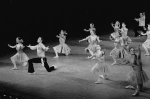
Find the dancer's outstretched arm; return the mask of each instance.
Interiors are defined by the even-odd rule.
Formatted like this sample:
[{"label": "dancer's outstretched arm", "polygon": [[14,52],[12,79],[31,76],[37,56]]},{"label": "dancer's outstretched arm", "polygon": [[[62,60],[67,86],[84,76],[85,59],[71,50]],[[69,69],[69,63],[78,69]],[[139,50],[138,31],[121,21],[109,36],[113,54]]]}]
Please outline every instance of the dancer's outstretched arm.
[{"label": "dancer's outstretched arm", "polygon": [[33,50],[37,49],[37,45],[33,46],[31,46],[30,44],[26,47],[28,47],[32,50]]},{"label": "dancer's outstretched arm", "polygon": [[89,38],[83,38],[85,39],[79,40],[79,43],[88,39]]},{"label": "dancer's outstretched arm", "polygon": [[12,46],[8,44],[9,47],[12,48],[16,48],[16,44],[15,46]]}]

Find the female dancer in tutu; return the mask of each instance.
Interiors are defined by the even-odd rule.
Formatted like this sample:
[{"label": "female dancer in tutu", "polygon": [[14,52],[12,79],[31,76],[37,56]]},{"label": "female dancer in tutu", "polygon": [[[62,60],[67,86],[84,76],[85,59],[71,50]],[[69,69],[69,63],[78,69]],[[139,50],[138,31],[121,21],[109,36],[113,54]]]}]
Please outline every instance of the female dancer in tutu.
[{"label": "female dancer in tutu", "polygon": [[54,47],[53,48],[56,56],[53,58],[58,58],[58,56],[59,58],[58,53],[62,53],[66,55],[69,55],[71,50],[68,46],[69,45],[65,44],[66,37],[65,34],[68,34],[64,31],[62,29],[60,33],[59,36],[57,36],[59,35],[55,36],[59,38],[59,42],[60,44]]},{"label": "female dancer in tutu", "polygon": [[120,33],[119,29],[120,31],[120,25],[119,21],[115,21],[117,22],[115,24],[111,23],[112,27],[114,28],[114,32],[112,33],[111,34],[109,38],[110,38],[110,40],[114,42],[115,40],[119,39],[120,35],[119,31]]},{"label": "female dancer in tutu", "polygon": [[120,54],[121,52],[120,47],[121,49],[121,41],[120,36],[121,36],[119,32],[121,31],[119,31],[120,29],[120,24],[117,20],[115,24],[112,24],[112,25],[114,29],[114,31],[115,32],[111,33],[110,37],[109,37],[112,42],[114,42],[114,49],[110,52],[110,56],[112,57],[114,61],[111,65],[113,65],[117,64],[117,59],[121,58]]},{"label": "female dancer in tutu", "polygon": [[122,45],[124,49],[128,50],[129,47],[132,41],[128,35],[127,37],[128,29],[126,28],[126,24],[124,23],[122,23],[122,28],[120,29],[121,31],[121,39],[122,43],[121,41],[121,47]]},{"label": "female dancer in tutu", "polygon": [[[139,46],[138,51],[138,55],[135,54],[135,49],[134,48],[130,48],[129,51],[130,51],[129,62],[130,62],[133,69],[127,76],[127,80],[132,82],[133,83],[137,84],[136,85],[136,89],[135,87],[136,90],[134,94],[131,95],[134,96],[138,96],[140,92],[141,90],[142,92],[143,84],[144,83],[148,82],[149,79],[147,75],[143,69],[142,68],[141,54],[140,45]],[[130,86],[126,86],[126,88],[135,88],[133,86],[129,85]]]},{"label": "female dancer in tutu", "polygon": [[87,57],[88,58],[92,58],[94,54],[96,51],[96,47],[97,45],[100,41],[99,36],[96,35],[95,32],[96,29],[95,29],[93,24],[90,24],[90,29],[85,31],[90,31],[90,35],[87,37],[81,40],[78,41],[81,42],[87,40],[89,44],[89,45],[86,49],[85,47],[85,51],[87,51],[92,55]]},{"label": "female dancer in tutu", "polygon": [[96,63],[96,64],[92,69],[92,74],[93,72],[96,76],[96,73],[100,74],[97,82],[95,82],[96,84],[101,83],[101,79],[100,78],[106,79],[107,75],[108,74],[106,74],[109,70],[107,66],[107,63],[105,63],[105,52],[103,51],[101,51],[101,47],[98,45],[97,44],[96,50],[97,50],[95,54],[95,59],[99,60],[98,61],[98,63]]},{"label": "female dancer in tutu", "polygon": [[148,56],[150,55],[148,49],[150,49],[150,25],[148,25],[148,29],[146,33],[141,33],[141,35],[147,35],[147,39],[142,45],[142,46],[144,49],[146,53],[145,55]]},{"label": "female dancer in tutu", "polygon": [[115,32],[119,32],[120,28],[120,22],[118,21],[117,20],[115,24],[111,23],[112,27],[113,27]]},{"label": "female dancer in tutu", "polygon": [[23,43],[23,40],[18,37],[16,39],[16,43],[18,43],[14,46],[12,46],[8,44],[9,47],[12,48],[16,48],[17,52],[14,56],[11,57],[11,60],[14,66],[13,70],[14,68],[14,70],[17,69],[16,63],[20,63],[24,66],[26,66],[28,62],[28,58],[29,59],[27,55],[23,52],[23,49],[24,47],[22,43]]}]

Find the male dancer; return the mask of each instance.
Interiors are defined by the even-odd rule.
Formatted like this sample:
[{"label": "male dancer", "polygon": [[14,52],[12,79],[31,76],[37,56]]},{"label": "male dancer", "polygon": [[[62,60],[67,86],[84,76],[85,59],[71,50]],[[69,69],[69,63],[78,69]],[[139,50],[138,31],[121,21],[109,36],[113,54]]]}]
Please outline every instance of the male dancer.
[{"label": "male dancer", "polygon": [[37,41],[39,43],[37,45],[33,46],[29,45],[28,47],[32,50],[33,50],[37,49],[37,55],[38,57],[37,58],[33,58],[28,60],[29,65],[28,69],[28,73],[30,74],[34,74],[35,73],[33,65],[33,63],[41,63],[43,67],[44,66],[48,72],[52,72],[51,71],[56,69],[57,68],[53,66],[51,67],[50,68],[47,62],[47,58],[45,56],[45,51],[46,51],[50,48],[48,47],[44,47],[46,46],[42,43],[42,39],[40,36]]}]

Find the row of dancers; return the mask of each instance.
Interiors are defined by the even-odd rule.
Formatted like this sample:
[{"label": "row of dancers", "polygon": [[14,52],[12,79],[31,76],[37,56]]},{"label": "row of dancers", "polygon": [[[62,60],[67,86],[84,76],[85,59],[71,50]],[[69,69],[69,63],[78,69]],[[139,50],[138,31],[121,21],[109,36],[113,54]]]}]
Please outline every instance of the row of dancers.
[{"label": "row of dancers", "polygon": [[[139,48],[139,54],[135,54],[135,48],[130,47],[130,45],[132,41],[127,35],[128,28],[127,30],[125,23],[122,23],[122,27],[121,29],[116,26],[118,25],[114,25],[113,24],[115,32],[110,35],[110,39],[113,43],[114,41],[114,49],[110,52],[110,56],[112,56],[114,60],[114,62],[112,65],[118,64],[117,63],[119,59],[119,63],[125,63],[123,64],[131,63],[132,68],[133,68],[132,72],[128,75],[128,80],[135,82],[136,86],[136,87],[131,86],[131,85],[125,87],[128,88],[133,88],[136,90],[133,96],[138,96],[143,87],[143,83],[146,83],[149,79],[145,72],[142,68],[141,55],[140,45]],[[35,72],[34,68],[33,63],[41,63],[49,73],[50,72],[53,70],[57,69],[57,67],[56,66],[52,66],[50,67],[47,62],[47,59],[44,52],[49,50],[49,46],[46,47],[42,42],[42,38],[40,36],[37,41],[38,44],[34,46],[29,45],[28,47],[32,50],[37,50],[37,56],[38,57],[29,59],[27,55],[23,52],[23,48],[26,46],[23,46],[23,40],[19,38],[16,38],[16,40],[17,44],[14,46],[12,46],[8,44],[8,46],[12,48],[16,48],[17,52],[14,56],[11,57],[11,60],[14,66],[13,70],[14,69],[17,69],[16,63],[20,63],[24,66],[26,66],[28,63],[28,73],[30,74],[34,74]],[[85,31],[90,31],[90,35],[85,38],[81,40],[79,40],[79,42],[87,40],[89,44],[89,45],[86,49],[85,47],[85,51],[87,51],[92,55],[87,58],[95,59],[98,60],[96,64],[92,69],[92,71],[95,75],[97,73],[99,74],[98,81],[94,83],[102,83],[101,80],[101,78],[105,79],[106,81],[107,77],[107,72],[109,72],[108,64],[105,60],[105,51],[103,51],[100,45],[101,40],[100,40],[99,36],[97,36],[95,32],[96,30],[94,26],[94,24],[90,24],[90,28],[87,30],[85,28]],[[60,34],[57,36],[59,39],[60,44],[54,47],[53,48],[56,55],[54,58],[59,58],[58,53],[64,53],[65,55],[69,55],[71,50],[67,44],[65,42],[66,38],[65,34],[67,34],[66,31],[61,30]],[[142,45],[144,47],[148,49],[147,45],[147,42],[150,42],[149,37],[149,35],[147,39]],[[146,33],[141,33],[144,35],[148,34],[150,30],[150,25],[148,25],[148,29]],[[116,23],[118,24],[118,20]]]}]

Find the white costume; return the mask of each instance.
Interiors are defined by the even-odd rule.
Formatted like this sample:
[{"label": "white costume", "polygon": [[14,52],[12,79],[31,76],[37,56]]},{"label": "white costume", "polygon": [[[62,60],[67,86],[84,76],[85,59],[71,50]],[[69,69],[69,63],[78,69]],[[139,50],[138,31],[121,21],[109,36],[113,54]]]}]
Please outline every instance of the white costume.
[{"label": "white costume", "polygon": [[61,34],[60,34],[59,38],[59,42],[60,44],[52,48],[55,49],[58,53],[62,53],[66,55],[70,54],[71,49],[69,48],[67,44],[65,44],[66,36]]},{"label": "white costume", "polygon": [[89,50],[93,52],[94,54],[96,52],[96,48],[99,41],[100,41],[98,36],[94,34],[95,35],[91,35],[86,38],[88,40],[89,44],[87,48],[85,48],[85,50]]},{"label": "white costume", "polygon": [[138,22],[139,20],[139,26],[145,26],[145,15],[140,18],[139,18]]},{"label": "white costume", "polygon": [[94,71],[101,73],[99,74],[105,75],[105,73],[109,71],[109,70],[106,63],[105,64],[104,54],[103,56],[104,52],[102,51],[100,51],[95,54],[97,61],[98,59],[98,63],[96,63],[96,65],[92,68],[92,72],[96,72]]},{"label": "white costume", "polygon": [[37,56],[43,58],[41,57],[45,57],[45,51],[49,50],[47,49],[49,48],[45,47],[46,46],[42,43],[40,43],[34,46],[30,46],[30,49],[33,50],[37,50]]},{"label": "white costume", "polygon": [[19,43],[15,45],[15,47],[17,51],[17,53],[13,56],[10,58],[13,59],[15,62],[22,63],[24,67],[26,65],[28,60],[29,60],[28,56],[23,52],[23,48],[24,48],[23,44]]},{"label": "white costume", "polygon": [[142,44],[145,45],[145,47],[150,48],[150,31],[148,31],[146,32],[147,36],[147,40]]}]

